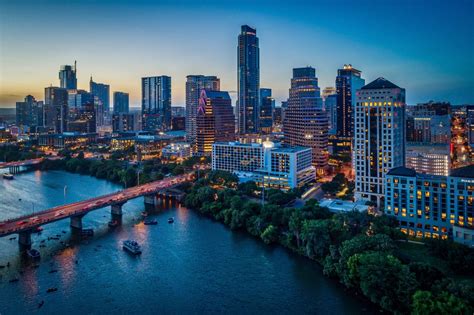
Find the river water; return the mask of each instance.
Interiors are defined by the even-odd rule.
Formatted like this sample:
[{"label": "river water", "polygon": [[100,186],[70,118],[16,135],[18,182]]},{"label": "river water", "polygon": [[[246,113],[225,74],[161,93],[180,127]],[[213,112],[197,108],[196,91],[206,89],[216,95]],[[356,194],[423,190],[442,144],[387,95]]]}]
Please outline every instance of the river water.
[{"label": "river water", "polygon": [[[282,248],[268,246],[244,233],[232,232],[224,226],[176,204],[167,204],[156,209],[153,215],[158,221],[158,225],[146,226],[140,223],[140,212],[144,210],[143,197],[124,204],[123,225],[111,230],[107,224],[110,219],[110,207],[88,213],[83,220],[84,227],[92,227],[96,233],[90,240],[68,247],[63,244],[70,243],[69,219],[43,226],[43,233],[33,236],[33,247],[41,251],[41,260],[37,265],[19,254],[17,240],[9,240],[16,235],[0,238],[0,265],[11,265],[0,270],[0,315],[33,313],[50,314],[103,314],[196,313],[266,314],[271,313],[367,314],[375,312],[372,307],[354,297],[334,281],[324,277],[319,266]],[[12,181],[0,179],[0,220],[107,193],[120,189],[118,185],[94,178],[59,171],[37,172],[18,174]],[[143,252],[140,257],[132,257],[122,250],[121,244],[124,239],[133,239],[141,243]],[[60,240],[46,240],[50,236],[60,235]],[[167,224],[168,217],[175,217],[175,223]],[[47,293],[48,288],[57,288],[57,292]],[[18,282],[10,283],[12,278],[19,278]],[[41,243],[47,247],[38,248]]]}]

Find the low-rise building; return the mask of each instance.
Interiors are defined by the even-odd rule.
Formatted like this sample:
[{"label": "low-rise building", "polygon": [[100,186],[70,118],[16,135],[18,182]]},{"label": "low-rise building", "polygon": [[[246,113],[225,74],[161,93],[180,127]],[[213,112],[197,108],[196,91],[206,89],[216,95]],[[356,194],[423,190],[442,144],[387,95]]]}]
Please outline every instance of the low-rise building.
[{"label": "low-rise building", "polygon": [[385,214],[396,217],[400,224],[401,231],[411,236],[420,237],[445,239],[450,238],[473,247],[474,245],[474,164],[451,171],[451,176],[430,175],[417,173],[415,170],[404,167],[397,167],[388,172],[386,178]]},{"label": "low-rise building", "polygon": [[366,201],[362,200],[355,202],[345,200],[333,199],[323,199],[319,202],[319,206],[328,208],[332,212],[349,212],[353,211],[362,212],[366,211],[371,212],[374,206],[366,205]]},{"label": "low-rise building", "polygon": [[414,169],[417,172],[427,174],[448,176],[450,168],[450,157],[449,146],[445,144],[446,145],[407,145],[406,150],[406,167]]},{"label": "low-rise building", "polygon": [[270,188],[283,189],[284,190],[302,186],[310,182],[315,180],[315,169],[312,165],[312,153],[311,148],[292,146],[287,146],[265,140],[262,144],[256,143],[245,144],[237,142],[218,142],[213,145],[212,158],[212,169],[232,172],[236,174],[243,180],[250,179],[255,180],[258,185]]},{"label": "low-rise building", "polygon": [[82,133],[70,132],[66,132],[61,134],[43,134],[38,136],[38,145],[43,146],[62,149],[68,147],[75,147],[87,145],[96,142],[97,138],[97,133]]},{"label": "low-rise building", "polygon": [[191,157],[192,153],[191,146],[191,144],[186,142],[181,142],[177,143],[172,143],[166,146],[162,149],[162,157],[166,159],[185,159]]}]

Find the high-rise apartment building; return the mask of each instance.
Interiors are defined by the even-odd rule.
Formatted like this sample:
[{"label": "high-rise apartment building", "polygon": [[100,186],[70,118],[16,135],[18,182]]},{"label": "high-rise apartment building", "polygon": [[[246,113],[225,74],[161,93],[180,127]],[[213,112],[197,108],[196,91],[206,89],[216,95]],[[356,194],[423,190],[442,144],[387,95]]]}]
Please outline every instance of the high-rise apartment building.
[{"label": "high-rise apartment building", "polygon": [[142,78],[142,113],[143,117],[142,122],[144,130],[156,132],[157,131],[168,131],[171,127],[171,77],[167,76],[156,76],[154,77],[146,77]]},{"label": "high-rise apartment building", "polygon": [[384,78],[379,78],[357,90],[354,121],[355,126],[353,156],[353,165],[355,169],[355,199],[366,199],[376,203],[380,207],[384,203],[385,185],[385,176],[390,169],[405,165],[405,89],[401,88]]},{"label": "high-rise apartment building", "polygon": [[140,113],[136,112],[129,113],[127,112],[119,112],[113,114],[112,119],[112,126],[113,132],[118,132],[137,131],[141,129],[141,117]]},{"label": "high-rise apartment building", "polygon": [[74,66],[74,67],[70,65],[61,65],[59,73],[60,87],[66,89],[77,89],[77,64],[75,61]]},{"label": "high-rise apartment building", "polygon": [[45,87],[45,99],[44,103],[45,109],[45,126],[52,130],[56,133],[62,133],[67,131],[68,111],[68,91],[66,88],[52,87]]},{"label": "high-rise apartment building", "polygon": [[34,97],[28,94],[23,102],[16,102],[16,123],[18,127],[22,128],[23,132],[35,132],[37,127],[43,126],[43,101],[36,101]]},{"label": "high-rise apartment building", "polygon": [[344,65],[343,69],[338,69],[338,73],[336,79],[336,93],[337,97],[336,114],[336,134],[337,138],[336,142],[333,146],[334,153],[351,153],[352,140],[354,131],[354,122],[353,113],[356,100],[356,91],[364,86],[365,80],[361,78],[361,72],[350,65]]},{"label": "high-rise apartment building", "polygon": [[114,114],[121,113],[128,113],[129,111],[129,94],[124,92],[115,91],[113,94],[113,112]]},{"label": "high-rise apartment building", "polygon": [[328,159],[328,117],[322,106],[322,101],[315,69],[311,67],[293,69],[293,77],[291,80],[291,87],[289,91],[288,107],[284,112],[283,133],[284,131],[284,142],[290,145],[297,146],[303,146],[312,148],[312,155],[313,163],[318,174],[323,174],[327,167]]},{"label": "high-rise apartment building", "polygon": [[265,134],[269,134],[272,132],[273,122],[273,116],[275,105],[275,101],[272,97],[272,90],[268,88],[261,88],[260,91],[260,128],[261,132]]},{"label": "high-rise apartment building", "polygon": [[97,97],[98,100],[101,104],[101,108],[104,114],[108,113],[110,110],[110,86],[106,84],[94,82],[91,75],[90,82],[90,93]]},{"label": "high-rise apartment building", "polygon": [[254,133],[259,133],[259,116],[260,112],[259,107],[260,74],[259,59],[259,40],[256,34],[256,30],[244,24],[241,28],[241,32],[238,38],[238,89],[237,112],[237,122],[239,134]]},{"label": "high-rise apartment building", "polygon": [[196,137],[197,151],[197,155],[202,156],[210,156],[212,152],[212,145],[218,141],[233,141],[235,138],[235,117],[233,111],[231,99],[227,91],[220,91],[202,90],[200,98],[197,119],[197,133]]},{"label": "high-rise apartment building", "polygon": [[201,90],[205,89],[212,91],[220,91],[220,79],[215,76],[193,75],[188,75],[186,83],[186,115],[185,113],[186,121],[185,123],[186,127],[186,140],[194,145],[196,140],[196,136],[197,114],[199,105],[199,101]]}]

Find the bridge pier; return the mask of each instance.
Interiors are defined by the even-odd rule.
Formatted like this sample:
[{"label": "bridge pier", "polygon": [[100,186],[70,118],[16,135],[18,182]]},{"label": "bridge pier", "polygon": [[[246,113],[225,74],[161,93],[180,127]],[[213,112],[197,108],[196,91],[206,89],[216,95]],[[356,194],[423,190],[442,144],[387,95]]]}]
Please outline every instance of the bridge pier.
[{"label": "bridge pier", "polygon": [[144,201],[145,205],[150,205],[154,206],[158,204],[157,196],[154,194],[152,195],[145,195],[144,197]]},{"label": "bridge pier", "polygon": [[14,174],[16,174],[20,173],[20,166],[10,166],[9,169],[9,173]]},{"label": "bridge pier", "polygon": [[20,250],[25,250],[30,249],[32,244],[31,237],[31,231],[29,230],[25,231],[23,231],[19,233],[19,239],[18,237]]},{"label": "bridge pier", "polygon": [[69,219],[71,219],[70,226],[73,230],[82,230],[83,224],[82,226],[82,221],[83,215],[79,215],[77,216],[73,216]]}]

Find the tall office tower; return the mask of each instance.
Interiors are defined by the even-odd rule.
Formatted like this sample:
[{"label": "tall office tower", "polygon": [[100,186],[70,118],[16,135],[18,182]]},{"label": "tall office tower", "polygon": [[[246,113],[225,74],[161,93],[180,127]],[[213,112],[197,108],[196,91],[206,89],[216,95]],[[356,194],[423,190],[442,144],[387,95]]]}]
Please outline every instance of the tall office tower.
[{"label": "tall office tower", "polygon": [[337,97],[336,120],[336,127],[337,143],[333,146],[334,150],[334,153],[346,153],[350,154],[354,129],[353,113],[356,97],[356,91],[364,86],[365,80],[361,78],[361,72],[350,65],[344,65],[343,69],[338,69],[338,74],[336,78],[336,91]]},{"label": "tall office tower", "polygon": [[384,203],[385,185],[385,176],[390,169],[405,165],[405,89],[401,88],[384,78],[378,78],[357,91],[355,109],[355,124],[353,158],[353,164],[355,168],[355,199],[365,199],[375,202],[379,208]]},{"label": "tall office tower", "polygon": [[241,28],[241,32],[238,38],[238,85],[237,116],[238,130],[239,134],[254,133],[259,133],[259,116],[260,112],[259,107],[260,70],[259,65],[259,41],[256,35],[256,30],[244,24]]},{"label": "tall office tower", "polygon": [[67,131],[68,111],[68,91],[66,88],[52,87],[45,87],[45,99],[44,103],[45,109],[45,126],[52,130],[56,133],[62,133]]},{"label": "tall office tower", "polygon": [[315,69],[311,67],[293,69],[293,77],[291,80],[291,87],[289,91],[288,107],[285,111],[283,124],[284,142],[291,145],[311,147],[313,151],[312,160],[318,174],[324,174],[327,167],[328,159],[328,118],[326,113],[322,107],[322,102]]},{"label": "tall office tower", "polygon": [[196,137],[197,149],[197,155],[202,156],[210,156],[212,153],[212,146],[215,142],[222,141],[233,141],[235,138],[235,117],[233,111],[231,99],[227,91],[220,91],[202,90],[199,102],[197,121],[197,133]]},{"label": "tall office tower", "polygon": [[195,145],[196,137],[196,122],[199,103],[200,94],[202,89],[205,89],[213,91],[220,91],[220,79],[215,76],[193,75],[188,75],[186,83],[186,115],[185,113],[186,121],[186,140],[191,143]]},{"label": "tall office tower", "polygon": [[142,78],[142,112],[143,120],[142,118],[143,129],[149,131],[168,131],[171,127],[171,77],[167,76],[157,76],[153,77],[146,77]]},{"label": "tall office tower", "polygon": [[110,86],[106,84],[98,83],[93,81],[92,76],[90,78],[90,93],[91,93],[98,98],[98,100],[101,104],[102,110],[104,114],[108,113],[110,110]]},{"label": "tall office tower", "polygon": [[128,113],[129,111],[129,94],[127,93],[117,91],[113,93],[113,112],[114,114],[121,113]]},{"label": "tall office tower", "polygon": [[77,64],[75,60],[74,67],[70,65],[62,65],[60,68],[59,74],[60,86],[61,88],[70,89],[77,89]]},{"label": "tall office tower", "polygon": [[260,128],[261,132],[265,134],[269,134],[272,132],[273,122],[273,116],[275,105],[275,101],[272,97],[272,90],[268,88],[261,88],[260,91]]},{"label": "tall office tower", "polygon": [[23,132],[35,132],[37,127],[43,126],[43,101],[36,101],[34,97],[30,95],[25,97],[24,102],[16,102],[16,125],[23,129]]}]

